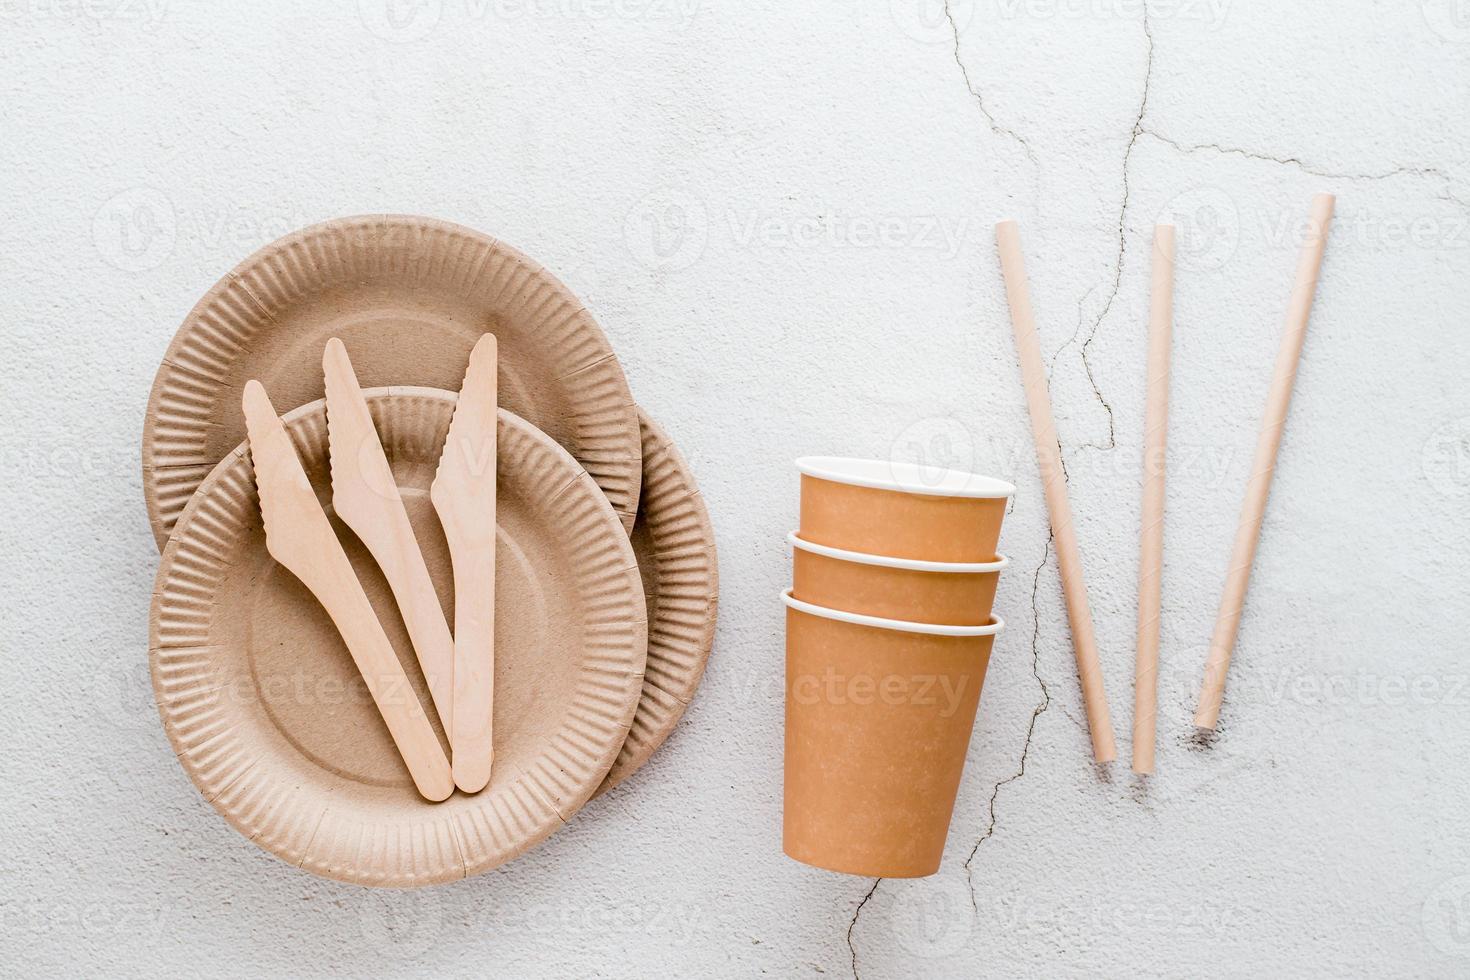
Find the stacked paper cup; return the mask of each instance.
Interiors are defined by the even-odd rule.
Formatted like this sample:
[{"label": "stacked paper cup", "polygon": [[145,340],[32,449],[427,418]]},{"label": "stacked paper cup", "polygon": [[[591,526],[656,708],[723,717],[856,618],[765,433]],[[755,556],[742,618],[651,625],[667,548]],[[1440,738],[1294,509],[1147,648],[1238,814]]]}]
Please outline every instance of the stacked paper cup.
[{"label": "stacked paper cup", "polygon": [[922,877],[938,870],[992,646],[1004,623],[991,610],[999,574],[1008,561],[995,552],[1012,485],[964,472],[871,460],[810,456],[796,461],[801,475],[800,528],[788,538],[793,547],[793,588],[784,595],[787,612],[784,851],[801,862],[836,871],[878,877]]}]

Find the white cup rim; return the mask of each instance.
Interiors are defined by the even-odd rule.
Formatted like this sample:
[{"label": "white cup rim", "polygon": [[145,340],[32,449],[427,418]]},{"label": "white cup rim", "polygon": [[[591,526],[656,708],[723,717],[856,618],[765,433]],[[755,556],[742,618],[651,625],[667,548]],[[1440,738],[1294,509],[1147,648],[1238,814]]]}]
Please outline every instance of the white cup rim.
[{"label": "white cup rim", "polygon": [[835,548],[804,540],[794,531],[790,531],[787,538],[789,544],[794,548],[834,559],[856,563],[909,570],[945,573],[975,574],[1000,571],[1008,566],[1009,558],[998,554],[996,560],[989,562],[945,562],[878,555]]},{"label": "white cup rim", "polygon": [[963,471],[904,462],[825,456],[805,456],[794,461],[798,471],[807,476],[844,484],[923,495],[988,499],[1013,497],[1016,488],[1009,482]]},{"label": "white cup rim", "polygon": [[786,606],[810,615],[846,623],[896,631],[956,637],[967,637],[995,635],[1002,631],[1005,624],[1000,616],[992,614],[990,623],[980,626],[964,626],[922,623],[877,617],[837,610],[804,602],[793,597],[791,588],[782,592],[782,600]]}]

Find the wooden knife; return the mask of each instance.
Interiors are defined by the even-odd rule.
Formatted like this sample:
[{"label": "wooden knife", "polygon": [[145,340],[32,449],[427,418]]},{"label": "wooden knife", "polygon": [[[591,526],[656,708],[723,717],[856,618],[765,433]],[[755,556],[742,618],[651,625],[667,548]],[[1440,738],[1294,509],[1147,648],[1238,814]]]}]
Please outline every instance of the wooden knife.
[{"label": "wooden knife", "polygon": [[327,343],[323,356],[334,511],[362,541],[383,571],[404,621],[453,754],[452,718],[454,649],[448,624],[344,344],[334,337]]},{"label": "wooden knife", "polygon": [[448,798],[454,790],[451,766],[354,571],[312,489],[291,440],[260,382],[251,380],[244,387],[243,406],[268,550],[274,559],[294,574],[320,601],[346,643],[420,794],[435,802]]},{"label": "wooden knife", "polygon": [[494,644],[495,608],[498,351],[494,335],[484,334],[473,349],[431,491],[431,499],[440,518],[450,550],[455,586],[454,662],[453,681],[453,779],[464,792],[477,792],[489,782],[493,761]]}]

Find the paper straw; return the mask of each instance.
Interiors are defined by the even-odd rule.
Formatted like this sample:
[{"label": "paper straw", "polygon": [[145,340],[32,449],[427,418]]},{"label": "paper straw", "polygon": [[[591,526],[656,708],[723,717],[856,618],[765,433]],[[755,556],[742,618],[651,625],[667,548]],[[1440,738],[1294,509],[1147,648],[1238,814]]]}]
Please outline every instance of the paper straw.
[{"label": "paper straw", "polygon": [[1055,545],[1095,760],[1101,764],[1116,759],[1116,747],[1096,647],[1093,625],[1084,585],[1076,535],[1067,498],[1065,478],[1028,289],[1017,223],[1009,219],[996,225],[996,237],[1037,454]]},{"label": "paper straw", "polygon": [[1227,672],[1233,650],[1283,430],[1336,199],[1331,194],[1318,194],[1313,199],[1271,382],[1244,501],[1233,544],[1226,580],[1209,651],[1194,724],[1201,729],[1214,729],[1218,720]]},{"label": "paper straw", "polygon": [[1147,775],[1154,771],[1156,732],[1158,661],[1161,602],[1161,577],[1167,443],[1167,429],[1175,240],[1174,225],[1155,225],[1151,269],[1150,313],[1147,356],[1145,441],[1142,491],[1134,720],[1132,746],[1134,772]]}]

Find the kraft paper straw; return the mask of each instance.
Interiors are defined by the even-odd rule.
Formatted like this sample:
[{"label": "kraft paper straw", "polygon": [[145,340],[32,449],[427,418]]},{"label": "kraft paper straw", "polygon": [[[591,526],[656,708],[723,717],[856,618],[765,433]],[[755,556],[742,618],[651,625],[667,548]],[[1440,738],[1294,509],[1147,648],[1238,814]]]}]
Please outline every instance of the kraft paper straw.
[{"label": "kraft paper straw", "polygon": [[1014,220],[1003,221],[996,226],[996,237],[1037,454],[1052,529],[1095,760],[1101,764],[1116,759],[1116,747],[1096,647],[1093,625],[1082,575],[1081,561],[1067,495],[1061,457],[1028,289],[1018,227]]},{"label": "kraft paper straw", "polygon": [[1155,226],[1151,268],[1151,288],[1147,362],[1145,440],[1142,492],[1134,721],[1132,747],[1134,773],[1147,774],[1154,772],[1164,510],[1175,237],[1174,225],[1162,224]]},{"label": "kraft paper straw", "polygon": [[1289,303],[1240,519],[1237,527],[1225,585],[1210,646],[1194,724],[1202,729],[1214,729],[1218,720],[1227,673],[1237,633],[1282,434],[1320,270],[1335,202],[1334,195],[1322,194],[1314,196]]}]

